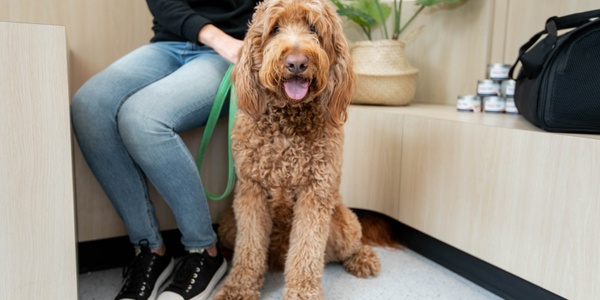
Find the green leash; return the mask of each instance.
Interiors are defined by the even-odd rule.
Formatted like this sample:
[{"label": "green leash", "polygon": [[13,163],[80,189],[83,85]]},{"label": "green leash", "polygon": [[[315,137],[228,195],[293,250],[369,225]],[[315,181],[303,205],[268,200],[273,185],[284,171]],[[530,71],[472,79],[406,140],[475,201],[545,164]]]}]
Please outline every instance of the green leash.
[{"label": "green leash", "polygon": [[231,91],[230,98],[230,105],[228,123],[228,178],[227,185],[222,195],[216,195],[210,192],[205,188],[205,193],[208,198],[212,200],[221,200],[227,197],[233,190],[235,182],[235,174],[231,143],[231,132],[234,124],[235,114],[237,110],[236,96],[230,80],[230,75],[233,65],[230,65],[218,89],[201,141],[196,160],[196,164],[199,172],[200,172],[205,152],[213,132],[223,106],[228,91]]}]

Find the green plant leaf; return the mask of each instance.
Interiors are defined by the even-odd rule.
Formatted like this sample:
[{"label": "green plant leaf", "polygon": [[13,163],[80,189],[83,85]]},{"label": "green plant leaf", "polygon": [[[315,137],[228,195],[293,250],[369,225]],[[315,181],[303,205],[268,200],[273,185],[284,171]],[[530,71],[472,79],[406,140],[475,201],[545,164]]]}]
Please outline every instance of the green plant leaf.
[{"label": "green plant leaf", "polygon": [[417,0],[416,3],[418,5],[427,6],[431,6],[437,4],[438,1],[434,0]]},{"label": "green plant leaf", "polygon": [[346,17],[360,26],[369,29],[378,24],[376,20],[368,14],[353,7],[344,7],[337,10],[339,16],[344,16]]},{"label": "green plant leaf", "polygon": [[344,8],[344,6],[341,1],[337,0],[331,0],[332,4],[333,2],[334,4],[338,9],[343,8]]},{"label": "green plant leaf", "polygon": [[387,18],[391,12],[392,8],[388,5],[379,3],[384,18],[382,21],[380,13],[378,9],[376,0],[356,0],[351,3],[350,6],[355,8],[367,14],[377,21],[375,25],[383,23]]},{"label": "green plant leaf", "polygon": [[[351,21],[359,25],[369,40],[372,38],[371,33],[373,28],[383,23],[384,27],[385,38],[388,39],[388,32],[384,22],[388,18],[392,11],[392,7],[386,4],[382,4],[379,0],[331,0],[334,5],[338,8],[338,14],[347,18]],[[397,10],[394,16],[394,29],[392,39],[398,39],[401,34],[422,11],[424,8],[444,3],[458,3],[467,0],[416,0],[415,3],[419,8],[404,25],[401,24],[401,14],[402,0],[398,1],[394,0],[394,6],[398,5]]]},{"label": "green plant leaf", "polygon": [[417,0],[416,3],[417,5],[426,6],[432,6],[443,3],[457,3],[463,0]]}]

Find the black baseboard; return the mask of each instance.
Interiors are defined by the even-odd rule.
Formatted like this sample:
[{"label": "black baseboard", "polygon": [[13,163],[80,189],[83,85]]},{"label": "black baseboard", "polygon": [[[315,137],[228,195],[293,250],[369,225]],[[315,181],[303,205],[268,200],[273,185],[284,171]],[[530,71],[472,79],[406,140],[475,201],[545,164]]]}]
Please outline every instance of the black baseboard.
[{"label": "black baseboard", "polygon": [[[396,238],[399,243],[442,266],[504,299],[545,300],[565,299],[525,280],[451,246],[391,218],[386,217],[392,226]],[[83,273],[124,266],[133,258],[134,253],[127,237],[117,237],[108,239],[78,243],[79,272]],[[175,257],[185,254],[180,242],[181,235],[178,230],[163,231],[163,238],[165,243]],[[354,209],[358,215],[366,211]]]},{"label": "black baseboard", "polygon": [[[78,243],[78,264],[79,274],[84,273],[114,268],[125,266],[134,258],[134,250],[127,236],[120,237],[91,241]],[[181,234],[178,230],[169,230],[167,231],[162,231],[162,237],[169,250],[174,257],[179,257],[183,255],[185,251],[180,242]]]}]

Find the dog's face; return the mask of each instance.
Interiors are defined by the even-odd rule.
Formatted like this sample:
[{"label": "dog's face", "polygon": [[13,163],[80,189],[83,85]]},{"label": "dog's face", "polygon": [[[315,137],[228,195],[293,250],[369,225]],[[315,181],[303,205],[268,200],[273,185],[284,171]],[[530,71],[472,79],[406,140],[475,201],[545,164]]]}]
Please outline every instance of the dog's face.
[{"label": "dog's face", "polygon": [[240,61],[234,70],[233,78],[240,108],[256,118],[270,105],[281,107],[288,105],[293,106],[312,101],[320,101],[330,114],[329,120],[335,124],[342,124],[345,120],[347,107],[350,101],[352,85],[352,67],[347,45],[338,16],[329,1],[317,0],[273,0],[264,2],[258,5],[245,40]]},{"label": "dog's face", "polygon": [[322,13],[323,7],[306,2],[298,1],[275,1],[267,8],[266,12],[269,16],[264,25],[263,34],[264,41],[262,63],[259,72],[259,77],[261,85],[277,95],[277,99],[291,102],[308,101],[321,93],[325,88],[330,62],[327,54],[322,45],[324,40],[319,34],[324,30]]}]

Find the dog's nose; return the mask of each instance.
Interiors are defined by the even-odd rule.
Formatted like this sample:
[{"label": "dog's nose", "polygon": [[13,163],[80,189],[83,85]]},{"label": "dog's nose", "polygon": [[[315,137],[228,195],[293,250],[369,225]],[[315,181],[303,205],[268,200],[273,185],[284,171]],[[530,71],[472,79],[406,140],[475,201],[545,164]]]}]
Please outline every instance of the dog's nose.
[{"label": "dog's nose", "polygon": [[307,56],[303,54],[291,54],[285,57],[285,63],[286,67],[290,72],[298,74],[303,72],[307,69],[309,60]]}]

